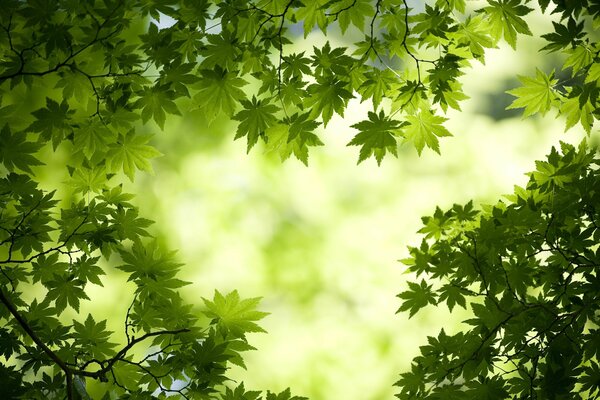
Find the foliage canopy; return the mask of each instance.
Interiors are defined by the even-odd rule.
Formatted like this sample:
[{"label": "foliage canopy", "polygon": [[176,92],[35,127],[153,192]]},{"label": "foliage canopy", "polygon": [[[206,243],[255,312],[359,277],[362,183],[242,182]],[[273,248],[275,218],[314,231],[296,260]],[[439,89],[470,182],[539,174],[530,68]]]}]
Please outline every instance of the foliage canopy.
[{"label": "foliage canopy", "polygon": [[451,334],[442,329],[437,337],[428,337],[428,344],[421,347],[421,355],[413,360],[411,371],[403,373],[399,382],[401,399],[550,399],[597,398],[600,393],[600,367],[598,363],[600,334],[599,269],[599,169],[600,160],[595,149],[590,151],[584,141],[579,147],[563,144],[560,152],[553,148],[546,161],[539,161],[525,188],[519,187],[505,200],[476,211],[471,202],[463,206],[457,205],[446,211],[437,208],[433,216],[423,218],[424,226],[420,231],[425,236],[420,246],[410,249],[411,257],[404,261],[417,276],[424,276],[420,282],[408,282],[409,289],[398,296],[404,301],[399,309],[413,315],[425,306],[445,303],[451,312],[457,306],[470,309],[472,317],[463,322],[470,328]]},{"label": "foliage canopy", "polygon": [[[177,291],[187,283],[176,277],[180,267],[172,253],[159,248],[148,233],[151,221],[143,217],[119,184],[123,174],[132,181],[137,171],[151,171],[151,159],[159,155],[143,125],[165,126],[166,116],[200,112],[208,121],[224,116],[238,122],[235,139],[246,139],[248,151],[261,141],[285,159],[293,155],[307,165],[309,148],[322,145],[319,135],[336,114],[343,117],[351,98],[372,102],[368,118],[349,127],[357,131],[348,145],[359,147],[359,163],[373,156],[378,164],[406,141],[420,153],[427,147],[439,153],[439,138],[449,136],[443,113],[467,98],[459,80],[472,61],[484,61],[485,51],[503,40],[515,49],[519,35],[532,35],[526,19],[535,3],[524,0],[490,0],[473,10],[462,0],[439,0],[412,4],[405,0],[271,0],[218,2],[205,0],[4,0],[0,9],[0,180],[0,320],[1,390],[4,398],[89,398],[86,386],[93,381],[106,399],[159,397],[294,400],[289,391],[262,394],[225,386],[228,364],[244,365],[241,353],[252,348],[245,334],[262,331],[257,299],[241,299],[236,291],[205,299],[204,319]],[[592,240],[596,240],[595,181],[594,157],[585,149],[564,148],[562,157],[554,152],[510,203],[477,213],[468,205],[428,217],[424,245],[413,250],[412,270],[448,281],[438,289],[424,280],[400,295],[411,315],[429,303],[466,306],[466,297],[486,297],[484,303],[472,302],[474,328],[467,333],[435,338],[400,381],[400,398],[457,398],[501,398],[509,391],[515,398],[568,396],[564,390],[598,391],[597,354],[582,345],[598,341],[589,324],[597,324],[597,265]],[[539,0],[541,11],[558,15],[543,50],[567,55],[560,73],[537,71],[535,77],[521,77],[523,86],[509,92],[516,97],[511,108],[524,108],[524,116],[556,110],[565,117],[567,129],[579,123],[589,134],[598,115],[600,5],[594,0],[574,2]],[[123,313],[124,343],[91,314],[78,313],[88,298],[86,285],[101,285],[111,265],[124,273],[134,289]],[[72,192],[46,190],[39,172],[58,149],[72,154],[65,166]],[[307,51],[295,50],[298,40],[316,37],[315,28],[330,37]],[[505,382],[497,370],[503,360],[513,362],[515,377]],[[444,356],[451,370],[432,369],[432,360]],[[442,255],[456,258],[448,264],[435,261]],[[348,46],[338,47],[340,37],[348,39]],[[559,204],[578,204],[566,211]],[[31,297],[33,290],[41,290],[42,297]],[[556,78],[567,70],[569,79]]]}]

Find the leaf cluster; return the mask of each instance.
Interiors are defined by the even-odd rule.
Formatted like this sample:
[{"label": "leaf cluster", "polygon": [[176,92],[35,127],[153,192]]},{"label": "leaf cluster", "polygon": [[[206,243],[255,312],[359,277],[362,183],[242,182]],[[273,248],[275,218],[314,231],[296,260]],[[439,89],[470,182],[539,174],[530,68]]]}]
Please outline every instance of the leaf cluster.
[{"label": "leaf cluster", "polygon": [[[135,170],[151,170],[148,160],[160,154],[147,146],[148,136],[134,137],[131,128],[153,121],[162,130],[168,115],[199,113],[210,121],[222,115],[239,121],[235,138],[246,138],[249,151],[260,139],[286,159],[292,154],[307,165],[309,147],[322,146],[321,133],[336,113],[342,118],[351,99],[370,100],[377,119],[370,118],[352,126],[358,131],[348,145],[360,146],[359,163],[372,155],[380,164],[384,153],[397,155],[396,146],[409,142],[420,153],[426,146],[439,153],[439,137],[448,136],[440,113],[450,108],[460,110],[460,102],[469,97],[463,91],[460,78],[473,61],[484,61],[485,50],[495,46],[502,38],[515,48],[518,35],[531,35],[525,17],[533,10],[525,0],[490,0],[487,6],[471,11],[463,1],[438,1],[426,3],[423,10],[411,8],[407,2],[361,0],[248,2],[239,0],[227,2],[199,1],[96,1],[87,3],[9,0],[0,13],[1,42],[0,85],[12,89],[41,83],[54,89],[41,108],[30,110],[28,132],[35,134],[32,146],[24,143],[18,134],[3,134],[4,140],[19,140],[20,154],[32,154],[37,144],[51,141],[54,146],[70,146],[77,155],[70,166],[89,168],[95,176],[123,172],[133,180]],[[555,31],[544,35],[549,44],[543,49],[570,55],[563,68],[573,70],[574,82],[561,83],[539,76],[512,94],[520,98],[512,106],[521,108],[532,97],[541,97],[535,106],[527,107],[526,114],[547,111],[552,104],[566,116],[570,127],[580,122],[589,131],[597,114],[597,42],[583,26],[587,20],[597,24],[599,11],[593,4],[574,7],[540,1],[544,11],[560,13],[566,22],[554,23]],[[340,48],[327,41],[301,53],[290,49],[298,40],[293,29],[299,21],[306,41],[316,27],[326,34],[339,29],[344,35],[358,35],[363,39]],[[286,134],[298,129],[295,118],[312,122],[301,127],[303,135]],[[28,165],[11,163],[7,154],[6,164],[27,172]],[[2,108],[6,114],[15,113],[16,102]],[[133,23],[141,17],[151,18],[147,25]],[[386,131],[387,123],[399,128]],[[173,24],[160,23],[168,17]]]},{"label": "leaf cluster", "polygon": [[[3,398],[43,398],[87,398],[86,382],[95,381],[95,392],[105,398],[154,398],[155,393],[177,395],[181,398],[229,398],[225,386],[227,369],[233,364],[245,367],[241,353],[253,349],[245,335],[250,332],[265,332],[256,323],[267,314],[255,310],[260,299],[241,300],[236,291],[224,296],[216,292],[213,300],[205,300],[208,323],[184,301],[177,290],[188,283],[176,278],[181,265],[176,262],[174,253],[162,251],[155,241],[146,239],[151,221],[138,216],[137,208],[130,203],[132,196],[122,192],[119,186],[103,192],[89,201],[81,200],[61,209],[60,215],[54,212],[58,203],[54,193],[44,193],[28,175],[12,173],[0,180],[0,196],[3,206],[0,222],[0,300],[3,304],[0,314],[0,354],[7,363],[2,362],[3,379],[10,381],[0,389]],[[87,289],[89,285],[103,286],[107,265],[112,265],[126,274],[133,287],[130,303],[121,310],[123,332],[116,334],[107,329],[107,322],[79,312],[83,303],[90,300]],[[26,294],[33,291],[39,294],[31,301],[25,301]]]},{"label": "leaf cluster", "polygon": [[471,203],[456,205],[446,211],[439,209],[431,216],[423,218],[424,226],[420,231],[424,236],[420,247],[410,247],[410,258],[404,260],[410,272],[422,277],[420,282],[409,282],[407,290],[399,294],[402,304],[399,311],[409,311],[410,317],[428,305],[440,306],[445,304],[451,312],[458,306],[468,310],[471,318],[464,320],[465,327],[452,335],[443,328],[437,337],[428,337],[428,343],[420,347],[420,355],[413,359],[410,371],[403,373],[396,385],[400,388],[399,399],[504,399],[597,398],[600,393],[599,367],[600,305],[598,294],[600,254],[597,244],[600,237],[599,221],[600,197],[598,190],[600,157],[583,142],[579,147],[562,144],[560,151],[553,148],[546,160],[537,162],[526,188],[516,187],[514,193],[498,203],[476,210]]},{"label": "leaf cluster", "polygon": [[[378,164],[403,143],[409,143],[420,153],[427,147],[440,153],[439,137],[450,136],[443,114],[450,108],[458,110],[466,97],[460,79],[473,60],[483,62],[486,50],[503,40],[515,48],[519,35],[531,35],[526,19],[533,7],[527,0],[490,0],[480,9],[470,10],[464,0],[427,1],[419,8],[391,0],[272,1],[150,0],[3,0],[0,9],[0,303],[0,398],[87,398],[90,387],[106,398],[258,399],[261,394],[227,384],[227,368],[243,364],[242,352],[252,349],[245,334],[262,331],[257,299],[242,299],[236,291],[204,300],[204,315],[181,298],[180,289],[189,283],[178,278],[180,267],[173,252],[163,250],[152,238],[149,219],[140,216],[131,196],[118,184],[124,175],[133,181],[138,171],[152,172],[151,160],[162,154],[152,146],[151,129],[165,127],[168,115],[199,114],[209,121],[225,117],[237,122],[235,139],[246,139],[248,151],[260,142],[285,160],[292,155],[308,165],[309,148],[323,145],[322,133],[336,115],[343,118],[353,98],[372,103],[367,118],[354,124],[349,146],[358,146],[359,163],[373,156]],[[597,285],[596,260],[595,159],[584,150],[565,147],[561,156],[555,151],[547,162],[539,162],[528,187],[520,190],[511,203],[476,212],[467,204],[424,220],[427,239],[412,251],[411,271],[440,280],[440,285],[421,279],[400,295],[411,316],[427,304],[470,307],[475,314],[470,332],[436,338],[400,382],[402,397],[499,398],[507,392],[515,398],[552,391],[568,397],[575,389],[597,396],[597,316],[590,286]],[[563,68],[572,78],[562,81],[538,69],[534,77],[521,77],[523,87],[509,91],[517,98],[511,107],[525,109],[526,116],[555,109],[566,118],[567,128],[580,123],[589,133],[598,117],[599,47],[594,35],[600,21],[600,9],[594,1],[539,0],[542,11],[560,15],[542,50],[567,54]],[[109,322],[83,311],[90,285],[103,286],[107,274],[124,276],[133,291],[121,312],[123,332],[109,332]],[[43,168],[59,151],[70,156],[61,174],[68,177],[70,192],[42,190]],[[318,29],[325,35],[339,31],[347,43],[313,42]],[[298,400],[286,391],[261,395],[267,400]],[[312,50],[295,51],[296,42],[313,43]],[[433,370],[442,358],[448,368]]]}]

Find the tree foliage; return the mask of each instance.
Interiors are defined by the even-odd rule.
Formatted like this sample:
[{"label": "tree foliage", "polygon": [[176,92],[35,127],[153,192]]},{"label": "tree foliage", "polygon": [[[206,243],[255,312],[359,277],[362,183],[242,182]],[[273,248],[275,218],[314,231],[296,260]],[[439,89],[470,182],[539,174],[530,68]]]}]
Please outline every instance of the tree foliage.
[{"label": "tree foliage", "polygon": [[463,321],[468,328],[452,334],[442,329],[437,337],[428,337],[428,343],[420,348],[420,355],[413,360],[410,372],[403,373],[397,384],[401,388],[400,399],[550,399],[597,398],[600,393],[599,358],[600,321],[599,280],[600,252],[598,248],[600,196],[598,190],[600,157],[583,142],[579,147],[563,144],[560,151],[553,148],[546,161],[539,161],[525,188],[519,187],[503,201],[476,211],[472,203],[456,205],[445,212],[438,208],[433,216],[423,218],[424,226],[420,231],[424,236],[421,246],[410,249],[411,257],[404,261],[417,276],[424,276],[420,283],[409,283],[408,290],[399,295],[403,300],[400,310],[409,310],[412,316],[427,305],[446,305],[450,311],[457,307],[468,308],[473,317]]},{"label": "tree foliage", "polygon": [[[257,299],[241,299],[236,291],[204,300],[204,314],[185,302],[177,290],[188,284],[177,277],[180,267],[173,253],[159,248],[149,232],[151,221],[140,215],[131,195],[120,189],[123,174],[132,181],[138,171],[152,171],[151,160],[160,155],[146,132],[155,126],[163,130],[169,115],[199,113],[209,120],[225,117],[238,122],[234,139],[245,139],[248,151],[261,142],[285,159],[292,155],[308,165],[309,148],[324,144],[320,137],[335,115],[343,117],[352,98],[370,102],[369,117],[346,128],[354,133],[348,145],[359,147],[358,163],[372,156],[379,165],[386,154],[398,155],[397,146],[408,142],[420,153],[427,147],[440,153],[439,138],[450,136],[443,114],[467,98],[459,80],[473,61],[484,61],[485,51],[503,40],[515,49],[520,35],[531,35],[526,18],[537,4],[524,0],[490,0],[474,8],[462,0],[417,2],[382,0],[259,0],[255,1],[163,0],[4,0],[0,9],[0,181],[0,322],[0,385],[3,398],[89,398],[87,387],[92,381],[107,399],[160,397],[240,399],[294,399],[289,391],[262,394],[225,385],[230,364],[243,365],[242,353],[252,348],[245,334],[262,331]],[[446,302],[450,308],[467,305],[467,297],[486,299],[471,302],[473,331],[434,339],[399,383],[402,397],[459,398],[501,398],[506,392],[520,399],[534,393],[554,399],[576,390],[596,394],[598,370],[596,354],[583,345],[598,343],[588,325],[597,323],[592,287],[596,284],[594,195],[584,191],[594,186],[594,159],[587,150],[566,148],[538,166],[530,184],[507,205],[480,212],[461,206],[426,219],[426,240],[413,253],[412,270],[445,282],[439,287],[427,280],[410,284],[401,307],[412,315],[425,305]],[[541,11],[558,16],[542,50],[567,55],[559,73],[537,70],[535,77],[521,77],[523,86],[510,91],[516,98],[511,108],[524,108],[524,116],[555,110],[565,117],[567,128],[580,124],[589,134],[598,115],[599,47],[597,37],[600,9],[596,1],[570,2],[539,0]],[[120,336],[107,330],[107,322],[83,311],[89,285],[102,285],[111,266],[124,273],[134,290],[121,313],[124,327]],[[40,172],[56,150],[72,154],[64,168],[69,174],[70,193],[44,188]],[[311,50],[298,50],[297,42],[321,37]],[[502,360],[515,367],[513,372],[496,373]],[[446,358],[448,369],[431,369],[440,356]],[[435,264],[442,253],[459,261]],[[559,204],[577,204],[565,212]]]}]

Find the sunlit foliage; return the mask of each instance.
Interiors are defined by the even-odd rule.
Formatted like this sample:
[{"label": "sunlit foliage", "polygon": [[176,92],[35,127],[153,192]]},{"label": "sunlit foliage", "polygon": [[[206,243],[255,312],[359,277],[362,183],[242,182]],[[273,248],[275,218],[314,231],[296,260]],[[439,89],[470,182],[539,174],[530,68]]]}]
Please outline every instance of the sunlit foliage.
[{"label": "sunlit foliage", "polygon": [[[123,176],[133,181],[138,171],[152,171],[151,160],[162,154],[152,146],[147,124],[163,129],[168,115],[198,113],[210,121],[223,116],[238,122],[235,139],[246,139],[248,151],[261,141],[285,160],[292,155],[308,165],[309,149],[324,144],[318,133],[337,115],[343,117],[351,98],[370,102],[369,118],[347,127],[355,135],[347,145],[358,146],[358,163],[373,157],[379,165],[387,154],[397,155],[397,145],[407,142],[420,154],[426,147],[440,153],[439,138],[450,136],[443,114],[467,98],[459,79],[472,61],[484,61],[485,51],[503,40],[515,49],[519,35],[531,35],[526,19],[536,3],[516,0],[491,1],[472,9],[463,0],[419,2],[380,0],[276,1],[110,0],[85,1],[5,0],[0,8],[0,199],[0,319],[1,390],[4,398],[90,398],[86,386],[93,381],[106,399],[159,397],[286,400],[295,398],[287,390],[278,394],[247,391],[241,383],[234,388],[225,385],[230,364],[243,365],[242,352],[252,349],[245,334],[264,331],[257,323],[265,314],[257,310],[258,299],[241,299],[236,291],[203,299],[204,313],[184,301],[178,290],[188,283],[177,277],[181,265],[150,236],[150,220],[140,215],[131,195],[122,190]],[[486,272],[473,273],[436,292],[432,282],[411,283],[401,306],[412,314],[428,303],[466,306],[465,295],[486,296],[487,308],[474,303],[473,334],[484,340],[470,355],[448,353],[447,368],[431,371],[426,363],[416,361],[420,383],[403,374],[400,396],[439,396],[439,390],[476,398],[498,398],[506,392],[527,396],[518,377],[506,388],[494,368],[500,368],[494,357],[507,357],[516,364],[515,372],[531,375],[530,391],[559,396],[564,389],[597,392],[596,355],[576,350],[568,365],[550,362],[555,340],[545,337],[567,321],[575,325],[558,334],[588,335],[587,326],[575,324],[580,315],[595,323],[586,305],[584,280],[596,276],[595,263],[587,275],[588,242],[557,243],[559,236],[548,239],[554,208],[534,220],[518,223],[547,224],[545,242],[536,243],[540,252],[561,249],[568,257],[544,260],[559,269],[556,279],[572,274],[562,296],[549,277],[535,301],[528,297],[537,275],[503,288],[501,280],[487,281]],[[555,110],[566,117],[567,128],[580,123],[589,134],[598,115],[599,49],[597,37],[600,9],[595,2],[540,2],[541,11],[558,15],[543,51],[567,54],[561,73],[569,71],[569,79],[559,79],[554,72],[537,70],[535,77],[521,77],[523,86],[509,91],[516,99],[510,108],[524,108],[525,116]],[[102,286],[107,275],[122,277],[132,288],[121,312],[123,331],[119,336],[107,330],[107,321],[81,311],[92,285]],[[518,316],[530,315],[517,309],[555,301],[553,326],[521,332],[539,351],[519,368],[520,349],[496,346],[495,339]],[[563,158],[553,155],[548,168],[557,168],[543,184],[534,173],[540,196],[552,188],[550,199],[584,172],[574,160],[591,160],[584,149],[566,149]],[[61,170],[69,176],[70,192],[42,189],[41,172],[57,150],[73,154]],[[482,218],[468,207],[455,209],[449,219],[463,224],[453,235],[481,229],[487,218],[500,218],[506,209],[496,207]],[[310,52],[293,53],[292,42],[310,38],[316,28],[329,35],[361,36],[347,47],[336,47],[333,40],[316,43]],[[588,232],[596,217],[561,220],[567,232]],[[535,381],[538,366],[545,380],[567,379],[557,392]],[[480,260],[467,236],[462,256]],[[556,341],[558,355],[574,350],[562,339]],[[430,227],[433,237],[443,243],[443,228]],[[493,219],[485,237],[498,233]],[[441,224],[442,211],[426,222]],[[466,368],[482,356],[489,363]],[[501,261],[510,263],[513,250],[509,249]],[[501,326],[493,317],[506,312]],[[581,369],[566,376],[567,366]],[[479,377],[464,384],[459,379]]]}]

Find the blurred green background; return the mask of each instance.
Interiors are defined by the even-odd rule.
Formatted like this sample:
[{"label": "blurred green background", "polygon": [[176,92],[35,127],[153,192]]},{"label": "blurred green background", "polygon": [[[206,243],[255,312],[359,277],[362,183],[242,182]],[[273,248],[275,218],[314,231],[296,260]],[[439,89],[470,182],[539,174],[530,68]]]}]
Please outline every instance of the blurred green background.
[{"label": "blurred green background", "polygon": [[[522,120],[518,111],[504,111],[512,98],[503,92],[518,85],[517,74],[533,75],[536,67],[549,72],[553,67],[553,57],[539,54],[540,33],[547,32],[550,21],[541,16],[530,24],[535,36],[520,40],[518,52],[504,46],[489,52],[485,65],[475,64],[463,79],[466,93],[472,98],[463,103],[463,112],[449,112],[446,126],[456,135],[441,142],[441,156],[427,150],[420,158],[412,147],[400,146],[398,159],[386,158],[379,168],[372,158],[357,166],[358,148],[345,146],[356,132],[349,126],[365,117],[372,103],[352,101],[345,118],[335,117],[321,136],[326,145],[311,151],[308,168],[293,158],[282,164],[277,155],[267,152],[259,146],[246,155],[246,143],[232,140],[236,124],[221,119],[209,124],[194,114],[170,119],[164,132],[156,134],[154,145],[165,155],[153,162],[155,175],[139,174],[127,189],[136,195],[141,215],[156,220],[152,230],[169,249],[179,249],[178,257],[185,265],[181,278],[194,283],[183,290],[187,300],[196,304],[201,312],[201,297],[211,298],[214,288],[224,293],[237,288],[242,297],[263,296],[262,310],[272,313],[262,323],[268,334],[253,334],[249,341],[258,349],[246,355],[247,370],[235,367],[230,376],[254,390],[292,388],[293,393],[314,399],[376,400],[393,398],[393,384],[430,335],[436,335],[443,325],[448,332],[458,328],[461,315],[450,316],[445,309],[428,309],[409,320],[407,314],[395,314],[401,302],[395,296],[404,289],[409,278],[399,260],[407,256],[406,246],[419,244],[420,217],[433,213],[436,205],[444,208],[473,199],[477,202],[492,202],[511,190],[514,184],[524,185],[528,178],[524,174],[560,140],[578,144],[584,134],[576,129],[564,133],[564,122],[552,116]],[[88,287],[92,301],[82,309],[82,316],[91,311],[110,319],[108,327],[119,332],[130,297],[119,271],[108,276],[105,288]],[[306,40],[304,46],[323,42],[317,33]],[[64,178],[47,176],[48,187]],[[158,131],[151,123],[142,128],[148,132]]]}]

